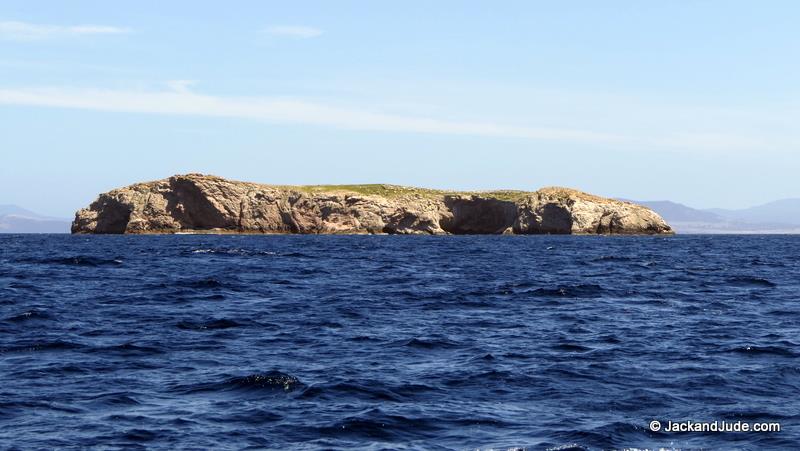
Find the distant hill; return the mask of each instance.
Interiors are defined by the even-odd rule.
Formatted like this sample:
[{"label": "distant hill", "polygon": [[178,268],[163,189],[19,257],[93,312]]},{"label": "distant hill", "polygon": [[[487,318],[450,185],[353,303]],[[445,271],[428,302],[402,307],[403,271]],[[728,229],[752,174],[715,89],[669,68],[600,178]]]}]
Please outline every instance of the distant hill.
[{"label": "distant hill", "polygon": [[17,215],[35,217],[40,217],[35,213],[15,205],[0,205],[0,216],[9,215]]},{"label": "distant hill", "polygon": [[669,222],[710,222],[708,223],[724,222],[725,218],[713,212],[709,211],[695,209],[679,203],[668,201],[647,201],[643,202],[634,202],[646,206],[658,213]]},{"label": "distant hill", "polygon": [[0,233],[69,233],[71,224],[71,221],[67,219],[47,217],[15,205],[0,205]]},{"label": "distant hill", "polygon": [[800,233],[800,199],[785,199],[749,208],[736,210],[726,209],[695,209],[682,204],[669,201],[632,201],[639,204],[646,206],[658,213],[679,233]]},{"label": "distant hill", "polygon": [[738,221],[750,223],[759,223],[764,222],[800,225],[800,199],[795,198],[793,199],[784,199],[749,208],[736,210],[720,209],[710,209],[708,211],[728,219]]}]

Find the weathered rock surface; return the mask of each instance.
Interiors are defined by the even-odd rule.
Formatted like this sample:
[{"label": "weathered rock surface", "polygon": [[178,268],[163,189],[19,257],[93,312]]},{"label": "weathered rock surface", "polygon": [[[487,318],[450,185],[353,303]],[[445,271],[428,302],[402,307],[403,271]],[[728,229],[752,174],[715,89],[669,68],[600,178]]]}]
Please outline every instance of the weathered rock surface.
[{"label": "weathered rock surface", "polygon": [[452,192],[383,185],[325,186],[275,186],[233,181],[210,175],[188,174],[152,182],[140,183],[101,194],[89,207],[78,211],[72,226],[72,233],[122,234],[173,233],[236,233],[365,234],[369,233],[414,234],[668,234],[673,231],[664,220],[650,209],[631,203],[596,196],[566,188],[544,188],[534,192],[504,191],[477,193]]}]

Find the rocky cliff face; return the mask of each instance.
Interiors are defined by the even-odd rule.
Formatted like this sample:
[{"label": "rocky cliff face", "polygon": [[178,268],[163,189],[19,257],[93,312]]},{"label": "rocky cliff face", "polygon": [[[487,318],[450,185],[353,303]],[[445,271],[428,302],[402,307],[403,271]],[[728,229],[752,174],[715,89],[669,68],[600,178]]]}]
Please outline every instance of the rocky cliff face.
[{"label": "rocky cliff face", "polygon": [[72,225],[72,233],[133,234],[190,232],[198,233],[365,234],[369,233],[414,234],[672,234],[670,226],[652,210],[635,204],[604,198],[565,188],[546,188],[533,192],[505,191],[478,193],[448,192],[386,185],[312,186],[284,187],[233,181],[209,175],[189,174],[174,176],[164,180],[136,184],[104,193],[87,208],[79,210]]}]

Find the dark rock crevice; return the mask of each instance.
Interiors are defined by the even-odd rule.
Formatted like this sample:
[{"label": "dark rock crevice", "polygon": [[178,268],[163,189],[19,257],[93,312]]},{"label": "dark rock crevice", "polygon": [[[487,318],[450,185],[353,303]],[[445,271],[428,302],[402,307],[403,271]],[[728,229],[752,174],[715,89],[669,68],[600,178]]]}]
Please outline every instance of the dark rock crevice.
[{"label": "dark rock crevice", "polygon": [[101,197],[98,201],[93,204],[92,208],[98,209],[105,214],[98,216],[96,229],[95,233],[104,234],[120,234],[125,232],[131,217],[132,209],[130,205],[123,204],[116,199],[111,197]]},{"label": "dark rock crevice", "polygon": [[544,205],[539,209],[538,214],[540,220],[533,224],[530,233],[545,234],[572,234],[573,219],[571,211],[564,206],[549,203]]},{"label": "dark rock crevice", "polygon": [[452,234],[500,234],[513,225],[517,216],[517,205],[513,202],[475,196],[467,197],[446,196],[443,202],[453,216],[443,217],[440,221],[440,225],[443,230]]},{"label": "dark rock crevice", "polygon": [[164,193],[167,204],[166,209],[168,213],[180,223],[182,229],[198,230],[219,229],[237,229],[237,221],[232,216],[220,211],[209,201],[207,197],[197,185],[186,179],[174,177],[169,180],[170,190]]}]

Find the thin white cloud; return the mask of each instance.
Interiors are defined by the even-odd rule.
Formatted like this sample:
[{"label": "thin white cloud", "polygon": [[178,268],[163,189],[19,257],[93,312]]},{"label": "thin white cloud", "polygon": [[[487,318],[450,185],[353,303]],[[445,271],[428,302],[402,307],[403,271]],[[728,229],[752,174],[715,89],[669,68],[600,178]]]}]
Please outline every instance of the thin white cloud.
[{"label": "thin white cloud", "polygon": [[365,108],[343,107],[303,100],[281,98],[231,97],[203,95],[188,90],[194,82],[187,80],[174,80],[166,83],[170,90],[156,91],[61,88],[24,88],[0,89],[0,104],[66,108],[113,112],[240,118],[282,124],[300,124],[351,130],[525,139],[550,142],[567,142],[601,146],[612,149],[636,151],[702,152],[710,155],[725,156],[735,152],[757,152],[795,151],[800,148],[800,140],[795,133],[768,136],[758,133],[696,129],[691,131],[672,129],[662,126],[660,130],[610,127],[605,130],[625,130],[621,132],[591,130],[577,128],[510,124],[490,121],[465,121],[448,119],[429,114],[425,116],[411,113],[390,114]]},{"label": "thin white cloud", "polygon": [[83,25],[69,26],[36,24],[24,22],[12,21],[0,21],[0,39],[11,40],[31,41],[87,35],[97,35],[120,34],[130,33],[131,29],[111,26],[97,25]]},{"label": "thin white cloud", "polygon": [[188,93],[189,89],[192,85],[196,84],[196,80],[170,80],[165,84],[173,91],[179,93]]},{"label": "thin white cloud", "polygon": [[186,81],[174,81],[170,83],[172,91],[139,91],[51,88],[0,89],[0,104],[84,109],[100,111],[243,118],[278,123],[315,125],[354,130],[420,133],[520,138],[546,140],[609,143],[624,141],[624,137],[589,131],[539,127],[532,127],[499,124],[488,122],[470,122],[406,115],[388,114],[361,109],[344,108],[301,100],[240,97],[220,97],[196,94],[188,91]]},{"label": "thin white cloud", "polygon": [[317,28],[307,26],[285,25],[277,25],[271,26],[263,30],[265,33],[276,36],[307,39],[317,37],[324,33],[323,31]]}]

